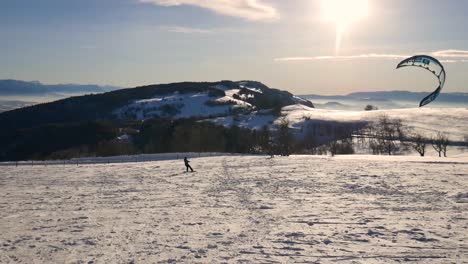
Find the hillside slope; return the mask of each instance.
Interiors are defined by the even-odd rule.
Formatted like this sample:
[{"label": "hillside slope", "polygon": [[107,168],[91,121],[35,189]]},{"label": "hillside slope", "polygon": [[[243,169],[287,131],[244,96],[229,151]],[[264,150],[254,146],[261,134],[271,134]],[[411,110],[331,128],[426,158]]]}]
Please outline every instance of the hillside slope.
[{"label": "hillside slope", "polygon": [[298,103],[313,107],[311,102],[294,96],[288,92],[269,88],[259,82],[245,81],[240,82],[222,81],[220,82],[192,82],[152,85],[114,91],[105,93],[73,97],[57,101],[9,111],[0,114],[0,122],[4,127],[3,131],[12,131],[16,129],[27,128],[48,124],[82,122],[97,120],[106,120],[145,119],[156,117],[168,117],[173,118],[227,115],[239,108],[243,113],[255,110],[275,108],[279,111],[282,107]]}]

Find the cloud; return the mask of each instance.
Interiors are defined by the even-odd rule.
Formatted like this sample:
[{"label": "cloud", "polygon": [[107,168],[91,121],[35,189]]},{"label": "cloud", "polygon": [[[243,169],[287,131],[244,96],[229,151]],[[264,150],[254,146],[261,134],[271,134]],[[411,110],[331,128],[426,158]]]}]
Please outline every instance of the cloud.
[{"label": "cloud", "polygon": [[461,62],[465,62],[465,60],[438,60],[442,63],[454,63]]},{"label": "cloud", "polygon": [[[308,61],[331,60],[343,60],[366,59],[403,59],[413,56],[406,54],[378,54],[372,53],[370,54],[353,55],[339,56],[324,56],[302,57],[291,57],[275,58],[274,60],[278,62]],[[462,50],[442,50],[440,51],[431,52],[427,53],[421,52],[415,54],[429,54],[435,57],[442,58],[446,60],[439,60],[442,62],[449,63],[464,62],[468,62],[467,57],[468,59],[468,51]]]},{"label": "cloud", "polygon": [[468,51],[464,50],[457,50],[452,49],[448,50],[444,50],[433,52],[432,55],[437,57],[454,58],[468,58]]},{"label": "cloud", "polygon": [[146,3],[150,3],[163,6],[169,6],[190,5],[208,9],[220,14],[229,16],[242,18],[248,20],[273,20],[279,17],[277,10],[271,6],[261,3],[260,0],[139,0],[139,2]]},{"label": "cloud", "polygon": [[175,25],[173,26],[169,25],[167,26],[160,26],[159,29],[163,31],[171,33],[190,34],[208,35],[209,34],[231,33],[246,33],[250,31],[248,29],[238,28],[222,27],[216,28],[201,28],[193,27],[179,26]]},{"label": "cloud", "polygon": [[326,56],[304,57],[294,57],[276,58],[275,61],[298,61],[317,60],[344,60],[359,59],[374,58],[395,59],[401,59],[409,57],[410,56],[405,55],[387,54],[363,54],[359,55],[337,56]]}]

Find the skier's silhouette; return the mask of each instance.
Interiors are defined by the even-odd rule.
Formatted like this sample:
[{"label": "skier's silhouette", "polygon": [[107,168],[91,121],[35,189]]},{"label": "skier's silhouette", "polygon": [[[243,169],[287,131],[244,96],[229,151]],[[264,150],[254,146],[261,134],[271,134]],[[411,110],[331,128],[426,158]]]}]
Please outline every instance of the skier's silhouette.
[{"label": "skier's silhouette", "polygon": [[186,167],[186,171],[187,173],[189,169],[189,167],[192,172],[194,171],[190,165],[189,164],[190,161],[186,158],[188,157],[186,157],[185,156],[184,161]]}]

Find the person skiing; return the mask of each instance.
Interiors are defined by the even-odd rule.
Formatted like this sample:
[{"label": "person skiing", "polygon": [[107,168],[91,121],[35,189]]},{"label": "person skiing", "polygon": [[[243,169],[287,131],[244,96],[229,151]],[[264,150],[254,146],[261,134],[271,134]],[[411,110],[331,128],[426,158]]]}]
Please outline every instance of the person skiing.
[{"label": "person skiing", "polygon": [[188,157],[184,157],[184,162],[186,167],[186,171],[187,173],[190,167],[191,172],[195,172],[194,171],[190,165],[189,164],[190,161],[186,158]]}]

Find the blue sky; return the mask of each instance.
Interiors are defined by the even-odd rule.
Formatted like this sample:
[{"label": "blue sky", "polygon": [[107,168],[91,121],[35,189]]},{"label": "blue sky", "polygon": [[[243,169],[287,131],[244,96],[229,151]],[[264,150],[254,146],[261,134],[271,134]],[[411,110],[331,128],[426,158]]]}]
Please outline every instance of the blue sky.
[{"label": "blue sky", "polygon": [[468,92],[468,14],[468,1],[452,0],[369,0],[369,14],[350,24],[344,33],[338,52],[336,48],[336,25],[331,21],[324,20],[321,0],[109,0],[1,0],[0,5],[0,78],[36,80],[46,83],[94,83],[132,87],[146,84],[185,81],[214,81],[226,79],[237,80],[247,79],[260,81],[272,87],[288,90],[297,94],[344,94],[356,91],[393,90],[432,91],[438,82],[426,71],[408,68],[395,70],[396,65],[402,57],[420,53],[434,55],[444,63],[448,75],[445,92]]}]

